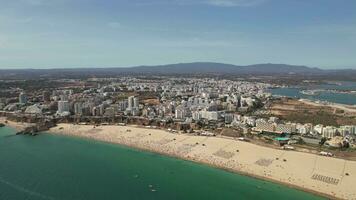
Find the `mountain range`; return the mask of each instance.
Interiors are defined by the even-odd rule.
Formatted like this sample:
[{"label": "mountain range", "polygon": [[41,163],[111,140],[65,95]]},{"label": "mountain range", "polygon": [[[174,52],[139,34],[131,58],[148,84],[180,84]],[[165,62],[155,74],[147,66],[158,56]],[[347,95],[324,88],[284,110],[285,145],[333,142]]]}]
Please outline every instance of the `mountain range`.
[{"label": "mountain range", "polygon": [[135,75],[238,75],[251,75],[255,76],[270,75],[307,76],[331,76],[356,77],[356,70],[352,69],[328,70],[304,66],[281,64],[261,64],[242,66],[221,63],[203,62],[196,62],[194,63],[183,63],[163,65],[153,66],[120,67],[106,68],[78,68],[44,69],[14,69],[0,70],[0,79],[10,78],[41,77],[77,77],[90,76],[103,77],[125,75],[131,74]]}]

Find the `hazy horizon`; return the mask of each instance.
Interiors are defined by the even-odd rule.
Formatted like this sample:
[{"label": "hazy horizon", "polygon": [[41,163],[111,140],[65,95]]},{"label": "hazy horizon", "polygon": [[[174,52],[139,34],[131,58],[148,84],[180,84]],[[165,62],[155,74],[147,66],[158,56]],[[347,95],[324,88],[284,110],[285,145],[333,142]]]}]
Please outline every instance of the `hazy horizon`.
[{"label": "hazy horizon", "polygon": [[348,0],[343,1],[325,0],[308,1],[280,0],[75,0],[0,0],[0,69],[88,68],[128,67],[146,65],[159,65],[196,62],[213,62],[240,65],[249,65],[265,63],[279,63],[329,69],[356,69],[356,58],[353,54],[356,50],[356,1]]},{"label": "hazy horizon", "polygon": [[356,70],[356,68],[348,67],[341,68],[323,67],[307,66],[303,65],[299,65],[280,63],[259,63],[247,65],[243,65],[227,63],[219,62],[210,62],[199,61],[195,62],[190,62],[170,63],[165,64],[149,65],[145,65],[125,66],[103,66],[105,67],[97,66],[83,66],[75,67],[77,66],[67,67],[17,67],[10,67],[8,68],[4,67],[0,67],[0,70],[34,70],[61,69],[102,69],[109,68],[107,69],[114,68],[125,68],[146,67],[164,66],[168,65],[185,64],[198,63],[214,63],[221,64],[234,65],[237,67],[246,67],[256,65],[270,64],[281,65],[302,66],[312,68],[316,68],[324,70],[346,70],[350,69],[352,70]]}]

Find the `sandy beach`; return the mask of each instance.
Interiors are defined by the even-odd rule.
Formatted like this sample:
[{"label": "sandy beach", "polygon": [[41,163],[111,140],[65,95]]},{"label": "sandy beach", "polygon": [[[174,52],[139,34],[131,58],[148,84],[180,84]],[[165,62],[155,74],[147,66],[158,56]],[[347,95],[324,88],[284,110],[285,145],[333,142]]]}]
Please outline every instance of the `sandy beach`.
[{"label": "sandy beach", "polygon": [[25,129],[25,128],[30,126],[34,124],[27,123],[23,123],[10,121],[8,120],[4,117],[0,117],[0,123],[6,124],[5,125],[10,127],[18,131],[21,131]]},{"label": "sandy beach", "polygon": [[136,148],[155,152],[197,162],[204,163],[217,167],[252,176],[286,184],[300,189],[324,195],[329,197],[341,199],[356,199],[356,162],[299,152],[281,150],[264,147],[249,143],[226,138],[209,137],[170,133],[164,130],[140,128],[131,126],[104,126],[94,127],[91,125],[60,124],[56,127],[52,128],[49,132],[55,134],[74,136],[124,145]]},{"label": "sandy beach", "polygon": [[356,113],[356,106],[354,105],[349,105],[334,103],[329,102],[328,104],[322,103],[318,103],[314,101],[307,99],[301,99],[298,101],[300,101],[307,104],[314,106],[329,106],[331,108],[343,110],[349,113],[353,113],[352,114]]}]

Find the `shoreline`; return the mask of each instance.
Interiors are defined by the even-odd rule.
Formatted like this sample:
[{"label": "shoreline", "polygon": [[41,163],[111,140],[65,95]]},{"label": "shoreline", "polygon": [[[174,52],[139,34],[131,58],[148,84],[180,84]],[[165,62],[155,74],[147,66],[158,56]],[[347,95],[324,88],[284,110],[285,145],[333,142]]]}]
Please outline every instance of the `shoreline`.
[{"label": "shoreline", "polygon": [[[279,150],[260,146],[245,142],[223,138],[196,136],[169,133],[164,130],[139,128],[132,126],[100,126],[95,128],[91,125],[83,125],[59,124],[58,126],[51,129],[47,132],[60,135],[71,136],[108,143],[122,145],[127,147],[159,154],[180,159],[203,164],[235,173],[280,184],[303,191],[327,198],[338,199],[356,199],[356,191],[353,190],[352,184],[355,180],[356,168],[356,162],[333,158],[323,157],[316,155],[299,152]],[[311,179],[314,174],[318,174],[330,178],[337,179],[339,184],[335,185],[321,181]],[[345,168],[348,170],[349,176],[344,176]],[[206,148],[210,146],[214,146],[211,148]]]},{"label": "shoreline", "polygon": [[350,113],[356,113],[356,105],[352,105],[336,103],[331,102],[323,103],[319,103],[314,100],[301,98],[300,97],[299,101],[310,105],[317,106],[327,106],[331,108],[341,109],[342,110],[346,111]]},{"label": "shoreline", "polygon": [[147,152],[156,154],[167,157],[181,160],[191,162],[197,164],[203,165],[217,169],[223,170],[227,172],[256,179],[273,183],[285,186],[286,187],[294,189],[328,199],[332,199],[341,200],[343,199],[339,198],[330,195],[306,188],[300,187],[292,184],[279,181],[261,176],[231,169],[229,168],[223,167],[209,163],[210,162],[198,161],[174,155],[160,151],[156,151],[151,149],[144,148],[130,145],[122,144],[113,142],[109,142],[101,140],[94,139],[86,137],[79,136],[73,135],[65,135],[58,133],[48,131],[46,131],[51,133],[52,134],[71,138],[69,137],[91,141],[96,141],[105,144],[109,144],[116,145],[131,149],[138,151]]},{"label": "shoreline", "polygon": [[[275,97],[284,97],[296,99],[306,103],[308,103],[312,105],[323,106],[329,106],[329,107],[341,109],[350,112],[356,112],[356,103],[350,104],[346,103],[342,103],[333,101],[309,98],[295,95],[293,96],[288,95],[284,94],[273,94],[272,91],[274,89],[281,89],[286,88],[293,89],[297,89],[301,90],[298,92],[305,91],[301,88],[295,87],[291,87],[287,86],[289,87],[277,87],[268,89],[269,92]],[[320,91],[330,91],[334,94],[338,94],[337,92],[332,92],[334,90],[330,89],[304,89],[307,91],[311,90]],[[356,95],[356,91],[352,91],[351,93],[339,93],[339,94]],[[308,95],[304,94],[304,95],[309,96],[315,96],[313,95]]]},{"label": "shoreline", "polygon": [[0,117],[0,123],[3,123],[4,125],[12,128],[19,132],[20,131],[24,130],[25,128],[30,126],[34,124],[28,123],[14,122],[6,119],[5,117]]}]

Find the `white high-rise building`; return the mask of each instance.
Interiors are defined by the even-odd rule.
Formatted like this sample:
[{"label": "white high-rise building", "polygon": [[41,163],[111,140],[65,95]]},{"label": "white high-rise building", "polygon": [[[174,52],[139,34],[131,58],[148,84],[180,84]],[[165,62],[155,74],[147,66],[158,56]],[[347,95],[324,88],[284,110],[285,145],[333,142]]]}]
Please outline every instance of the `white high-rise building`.
[{"label": "white high-rise building", "polygon": [[74,103],[74,113],[77,115],[82,115],[83,113],[83,103],[81,102],[78,102]]},{"label": "white high-rise building", "polygon": [[128,96],[128,105],[127,109],[130,110],[132,110],[134,106],[134,99],[135,97],[134,96],[130,96],[129,98]]},{"label": "white high-rise building", "polygon": [[355,130],[356,132],[356,126],[340,126],[339,131],[341,135],[341,136],[352,135],[356,133]]},{"label": "white high-rise building", "polygon": [[327,126],[323,129],[322,136],[326,138],[330,138],[335,137],[336,133],[336,129],[337,130],[335,127],[331,126]]},{"label": "white high-rise building", "polygon": [[19,103],[22,104],[26,104],[27,102],[27,97],[25,93],[20,93],[19,98]]},{"label": "white high-rise building", "polygon": [[140,108],[139,107],[139,101],[138,97],[135,97],[133,100],[134,104],[133,102],[133,107],[136,109]]},{"label": "white high-rise building", "polygon": [[58,101],[58,111],[56,111],[60,114],[67,112],[71,111],[70,110],[70,105],[68,101]]},{"label": "white high-rise building", "polygon": [[186,113],[185,109],[181,107],[177,107],[177,109],[175,111],[175,118],[178,119],[184,119],[186,117]]},{"label": "white high-rise building", "polygon": [[297,124],[296,127],[297,133],[302,134],[306,134],[310,133],[311,127],[306,124]]}]

